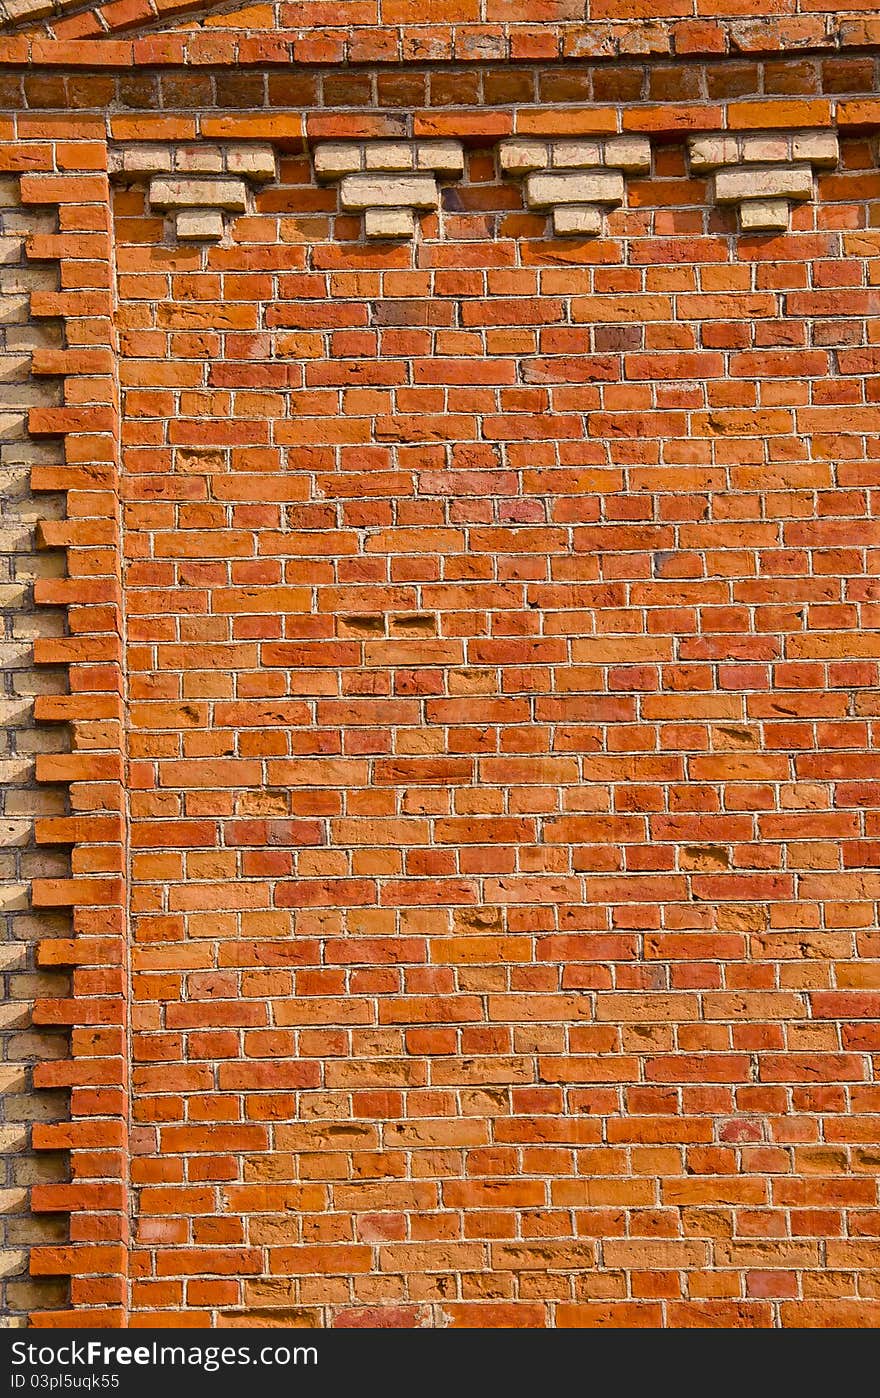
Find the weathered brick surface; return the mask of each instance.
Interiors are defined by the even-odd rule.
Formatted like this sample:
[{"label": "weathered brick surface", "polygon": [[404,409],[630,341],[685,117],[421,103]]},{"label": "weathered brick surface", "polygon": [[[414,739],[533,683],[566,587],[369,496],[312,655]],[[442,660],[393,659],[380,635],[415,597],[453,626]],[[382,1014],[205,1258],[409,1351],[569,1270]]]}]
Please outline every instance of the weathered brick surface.
[{"label": "weathered brick surface", "polygon": [[65,1054],[65,1044],[58,1032],[31,1025],[32,1002],[40,996],[67,991],[65,974],[38,971],[34,952],[38,938],[68,933],[65,916],[36,918],[29,905],[29,881],[34,878],[66,874],[67,862],[62,851],[45,850],[36,845],[34,827],[36,818],[65,812],[64,789],[42,790],[34,780],[35,755],[58,747],[63,735],[34,724],[34,697],[66,690],[65,670],[36,671],[31,653],[34,637],[63,634],[64,614],[34,607],[33,580],[58,576],[64,561],[59,555],[36,549],[36,520],[61,511],[64,498],[36,500],[29,490],[29,470],[34,461],[55,461],[58,448],[33,444],[26,429],[28,407],[56,401],[53,386],[33,381],[30,371],[31,352],[36,345],[51,345],[57,337],[52,327],[29,325],[28,294],[35,287],[55,284],[55,272],[26,265],[24,238],[54,226],[53,216],[42,219],[19,206],[17,179],[3,179],[0,186],[0,448],[2,553],[3,675],[3,736],[0,824],[3,897],[2,1014],[0,1021],[0,1073],[2,1080],[0,1135],[3,1175],[0,1187],[0,1309],[6,1325],[24,1325],[30,1309],[65,1302],[66,1283],[37,1283],[28,1278],[28,1252],[32,1243],[65,1239],[66,1220],[37,1219],[30,1210],[30,1186],[65,1178],[62,1155],[35,1155],[30,1149],[32,1123],[62,1119],[68,1110],[64,1093],[36,1092],[32,1082],[33,1062]]},{"label": "weathered brick surface", "polygon": [[[64,349],[36,357],[35,373],[63,378],[63,397],[30,413],[31,441],[64,457],[36,468],[33,488],[67,490],[67,522],[44,526],[43,541],[67,548],[67,578],[38,587],[39,601],[68,607],[68,635],[38,642],[39,665],[67,666],[71,693],[39,708],[57,740],[36,766],[42,790],[70,788],[70,817],[39,823],[37,838],[72,848],[71,879],[56,869],[33,884],[41,917],[72,906],[72,935],[43,943],[43,966],[71,968],[71,988],[39,996],[35,1022],[70,1029],[70,1057],[40,1068],[40,1084],[71,1089],[71,1120],[35,1133],[38,1150],[72,1149],[71,1180],[35,1192],[39,1217],[70,1217],[70,1236],[32,1251],[34,1277],[71,1280],[69,1305],[33,1302],[35,1323],[235,1325],[874,1325],[878,1323],[876,706],[878,215],[876,60],[869,20],[795,12],[778,53],[714,17],[625,24],[562,3],[545,22],[450,4],[432,35],[422,7],[389,3],[336,35],[326,15],[292,35],[285,6],[169,33],[102,40],[105,72],[74,41],[23,37],[33,68],[0,75],[10,116],[1,149],[22,175],[24,205],[57,213],[59,233],[30,245],[32,264],[58,267],[59,290],[36,289],[31,314],[60,320]],[[228,147],[252,141],[278,152],[277,178],[249,189],[214,245],[176,241],[149,185],[229,178]],[[443,176],[410,241],[376,236],[337,186],[347,178],[387,187],[435,167],[395,160],[433,140],[464,146],[465,171]],[[784,172],[817,163],[783,233],[748,232],[712,194],[716,166]],[[621,173],[618,207],[567,233],[528,201],[528,176],[583,180]]]},{"label": "weathered brick surface", "polygon": [[[432,1323],[489,1323],[488,1303],[561,1324],[581,1299],[630,1324],[716,1317],[770,1324],[780,1303],[862,1295],[860,1220],[876,1216],[876,1175],[852,1118],[871,1108],[871,1038],[852,1011],[869,1013],[875,900],[865,803],[876,647],[870,610],[870,296],[875,244],[859,194],[868,147],[852,146],[849,169],[784,241],[741,242],[686,175],[684,148],[666,150],[636,212],[614,214],[597,255],[578,249],[560,265],[541,221],[511,210],[488,153],[473,153],[455,217],[426,221],[416,250],[350,244],[332,202],[316,217],[306,162],[291,161],[229,250],[164,260],[135,192],[118,196],[116,228],[131,299],[124,303],[132,767],[135,1099],[142,1132],[135,1309],[235,1309],[307,1307],[317,1324],[384,1303],[427,1307]],[[830,1272],[820,1254],[832,1236],[841,1254]]]}]

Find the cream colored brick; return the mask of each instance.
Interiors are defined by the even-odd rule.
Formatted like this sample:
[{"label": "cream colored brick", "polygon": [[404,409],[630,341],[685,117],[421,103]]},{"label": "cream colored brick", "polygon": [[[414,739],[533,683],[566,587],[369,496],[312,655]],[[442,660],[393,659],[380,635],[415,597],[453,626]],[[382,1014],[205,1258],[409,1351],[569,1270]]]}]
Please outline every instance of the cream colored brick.
[{"label": "cream colored brick", "polygon": [[691,168],[695,171],[704,171],[736,163],[739,157],[739,144],[735,136],[704,136],[700,135],[689,139],[689,151]]},{"label": "cream colored brick", "polygon": [[603,223],[603,215],[601,209],[593,205],[563,205],[554,208],[553,219],[554,231],[557,236],[578,236],[593,237],[601,234]]},{"label": "cream colored brick", "polygon": [[368,142],[364,148],[364,158],[365,168],[370,171],[407,171],[412,169],[414,164],[414,149],[409,142]]},{"label": "cream colored brick", "polygon": [[29,905],[29,886],[25,883],[17,884],[10,881],[0,886],[0,911],[7,913],[26,909]]},{"label": "cream colored brick", "polygon": [[274,148],[269,145],[244,145],[242,146],[230,146],[226,152],[226,168],[229,173],[241,175],[257,183],[261,183],[273,180],[276,176],[276,161]]},{"label": "cream colored brick", "polygon": [[646,138],[634,136],[620,136],[610,138],[604,142],[604,160],[606,165],[634,173],[650,171],[651,166],[651,142]]},{"label": "cream colored brick", "polygon": [[745,231],[787,231],[790,221],[790,206],[787,200],[756,200],[743,200],[740,210],[741,227]]},{"label": "cream colored brick", "polygon": [[19,21],[23,19],[33,20],[53,13],[55,6],[48,0],[4,0],[4,12],[11,21]]},{"label": "cream colored brick", "polygon": [[837,165],[839,160],[839,144],[836,132],[825,130],[794,132],[792,139],[792,154],[795,160],[809,161],[813,166],[830,168]]},{"label": "cream colored brick", "polygon": [[30,265],[4,269],[0,273],[0,291],[4,296],[19,293],[28,294],[34,290],[55,290],[58,285],[58,272],[55,266],[38,266]]},{"label": "cream colored brick", "polygon": [[432,175],[422,174],[388,176],[360,174],[344,176],[340,188],[341,206],[347,210],[357,211],[373,208],[436,208],[440,201],[436,181]]},{"label": "cream colored brick", "polygon": [[599,141],[579,140],[552,141],[550,149],[552,167],[559,169],[571,169],[594,168],[602,164],[602,150]]},{"label": "cream colored brick", "polygon": [[31,363],[31,356],[27,354],[5,353],[0,358],[0,383],[27,383],[30,377]]},{"label": "cream colored brick", "polygon": [[741,160],[749,162],[784,162],[790,160],[791,143],[788,135],[747,135],[741,138]]},{"label": "cream colored brick", "polygon": [[63,339],[61,325],[50,322],[44,322],[37,324],[29,324],[19,327],[7,327],[5,338],[7,349],[16,350],[29,350],[42,346],[51,346],[60,347]]},{"label": "cream colored brick", "polygon": [[0,1031],[16,1028],[23,1028],[30,1022],[30,1008],[26,1005],[11,1004],[0,1004]]},{"label": "cream colored brick", "polygon": [[741,166],[719,171],[715,176],[715,197],[718,203],[738,202],[742,200],[771,200],[786,199],[805,200],[812,196],[813,177],[811,166],[801,165],[756,166]]},{"label": "cream colored brick", "polygon": [[25,323],[29,312],[29,298],[23,295],[19,296],[13,296],[8,293],[0,297],[0,324],[5,326]]},{"label": "cream colored brick", "polygon": [[128,146],[118,154],[119,168],[126,173],[159,174],[170,171],[172,167],[172,153],[170,147],[158,144]]},{"label": "cream colored brick", "polygon": [[526,183],[526,200],[530,208],[545,208],[558,204],[595,204],[616,205],[622,203],[624,195],[624,180],[622,175],[616,172],[595,170],[582,173],[541,172],[528,175]]},{"label": "cream colored brick", "polygon": [[363,149],[355,143],[324,143],[315,146],[313,156],[315,172],[319,179],[335,179],[363,168]]},{"label": "cream colored brick", "polygon": [[416,167],[421,170],[431,170],[448,177],[460,177],[464,170],[464,151],[461,143],[454,141],[426,141],[418,143],[416,150]]},{"label": "cream colored brick", "polygon": [[191,208],[195,207],[221,209],[242,213],[246,207],[246,188],[243,180],[223,178],[176,178],[156,177],[151,180],[149,194],[150,202],[153,207],[161,209]]},{"label": "cream colored brick", "polygon": [[[24,1278],[6,1288],[9,1304],[23,1311],[66,1305],[67,1289],[66,1282],[41,1278],[35,1280]],[[18,1322],[16,1317],[10,1317],[10,1325],[14,1327]]]},{"label": "cream colored brick", "polygon": [[0,1128],[0,1152],[10,1151],[15,1152],[27,1147],[27,1130],[21,1124],[2,1124]]},{"label": "cream colored brick", "polygon": [[510,174],[524,174],[532,171],[546,169],[550,164],[549,143],[535,140],[512,139],[502,142],[499,148],[499,160],[501,171]]},{"label": "cream colored brick", "polygon": [[365,234],[369,239],[405,239],[414,237],[415,227],[415,216],[412,208],[374,208],[365,210],[364,221]]},{"label": "cream colored brick", "polygon": [[223,154],[219,146],[207,144],[197,144],[174,147],[173,157],[174,169],[179,173],[217,174],[223,170]]},{"label": "cream colored brick", "polygon": [[0,1253],[0,1276],[5,1277],[16,1275],[24,1271],[27,1265],[27,1253],[19,1250],[15,1251],[3,1249]]},{"label": "cream colored brick", "polygon": [[25,417],[21,414],[4,413],[0,412],[0,436],[9,441],[25,437],[27,433]]},{"label": "cream colored brick", "polygon": [[212,209],[182,209],[177,212],[175,218],[175,229],[177,237],[184,241],[218,241],[222,238],[224,226],[222,213]]}]

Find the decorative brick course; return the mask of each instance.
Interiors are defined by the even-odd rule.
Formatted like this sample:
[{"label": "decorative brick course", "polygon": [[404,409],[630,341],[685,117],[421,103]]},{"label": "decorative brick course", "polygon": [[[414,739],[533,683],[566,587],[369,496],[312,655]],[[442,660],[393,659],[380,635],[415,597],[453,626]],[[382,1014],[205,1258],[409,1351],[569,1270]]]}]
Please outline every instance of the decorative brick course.
[{"label": "decorative brick course", "polygon": [[464,169],[464,153],[460,143],[448,141],[369,141],[362,144],[350,143],[319,144],[314,151],[315,176],[322,181],[339,180],[341,208],[346,211],[363,213],[366,238],[411,238],[415,231],[416,212],[437,209],[440,203],[439,179],[460,177]]},{"label": "decorative brick course", "polygon": [[809,11],[751,21],[647,11],[626,22],[562,0],[536,22],[530,6],[448,3],[440,20],[406,0],[348,17],[269,5],[237,14],[213,8],[160,32],[152,5],[11,16],[0,59],[0,167],[21,186],[35,336],[22,440],[32,490],[46,495],[37,638],[40,801],[23,941],[43,926],[30,1053],[63,1040],[33,1076],[47,1098],[32,1136],[33,1285],[11,1295],[36,1325],[837,1326],[880,1323],[878,1299],[877,700],[877,48],[870,17]]},{"label": "decorative brick course", "polygon": [[833,168],[838,164],[839,150],[837,134],[829,131],[801,131],[768,135],[744,134],[739,136],[697,137],[690,140],[690,160],[693,171],[714,171],[714,197],[719,204],[738,204],[741,224],[744,231],[782,231],[788,228],[791,202],[811,199],[813,192],[813,172],[815,168]]},{"label": "decorative brick course", "polygon": [[36,726],[34,700],[49,701],[66,690],[66,672],[33,667],[33,639],[64,634],[64,612],[33,606],[35,580],[56,578],[63,570],[63,557],[36,549],[37,520],[61,513],[62,497],[34,497],[28,486],[32,465],[57,461],[56,445],[32,442],[27,435],[27,413],[32,404],[53,405],[59,396],[51,383],[34,382],[30,370],[33,349],[51,347],[58,339],[56,326],[29,323],[28,296],[33,289],[55,287],[54,269],[27,265],[25,240],[52,235],[55,220],[22,209],[15,177],[0,181],[0,305],[2,312],[0,355],[2,514],[3,697],[2,814],[3,926],[2,973],[2,1102],[0,1122],[4,1171],[0,1191],[0,1308],[5,1326],[25,1326],[29,1311],[66,1303],[67,1284],[31,1281],[28,1276],[29,1248],[34,1244],[66,1240],[66,1218],[37,1218],[31,1210],[31,1187],[64,1179],[65,1162],[61,1154],[35,1155],[30,1148],[33,1125],[65,1118],[68,1109],[64,1092],[37,1092],[31,1083],[34,1063],[64,1054],[67,1046],[57,1031],[32,1026],[32,1003],[37,996],[68,993],[64,971],[42,971],[35,962],[39,938],[70,935],[66,915],[36,917],[30,907],[29,888],[32,878],[66,875],[68,863],[64,850],[39,845],[34,824],[65,812],[64,792],[38,788],[34,774],[37,755],[63,742],[63,728]]}]

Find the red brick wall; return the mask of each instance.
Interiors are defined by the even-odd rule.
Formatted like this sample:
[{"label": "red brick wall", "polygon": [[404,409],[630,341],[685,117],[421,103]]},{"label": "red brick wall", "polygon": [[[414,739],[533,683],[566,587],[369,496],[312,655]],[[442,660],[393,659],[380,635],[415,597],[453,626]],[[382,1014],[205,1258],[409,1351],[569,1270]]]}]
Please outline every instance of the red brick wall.
[{"label": "red brick wall", "polygon": [[[37,902],[75,904],[74,935],[50,955],[77,968],[72,996],[37,1013],[72,1025],[72,1060],[44,1070],[43,1082],[73,1086],[70,1136],[48,1127],[42,1145],[73,1145],[72,1187],[46,1186],[35,1207],[71,1211],[71,1246],[34,1254],[38,1274],[73,1274],[70,1310],[38,1313],[37,1324],[102,1319],[114,1324],[747,1325],[878,1323],[877,992],[877,472],[880,234],[872,56],[798,56],[666,65],[639,63],[549,68],[294,70],[301,96],[271,96],[278,74],[212,72],[184,113],[174,71],[63,78],[137,93],[138,115],[81,118],[73,139],[33,112],[10,133],[26,203],[61,204],[62,241],[31,252],[61,262],[61,292],[35,309],[66,319],[68,356],[35,367],[66,377],[66,415],[33,418],[32,430],[65,437],[67,467],[45,469],[38,488],[68,488],[69,523],[47,541],[67,545],[73,580],[41,600],[69,603],[71,638],[41,658],[70,665],[73,721],[74,751],[42,774],[71,786],[75,824],[43,832],[73,845],[73,882],[37,888]],[[496,137],[615,129],[653,133],[653,161],[594,240],[557,240],[497,166]],[[275,137],[280,170],[214,246],[177,243],[137,177],[105,181],[110,156],[130,141]],[[780,235],[746,235],[689,165],[681,131],[779,130],[806,125],[838,129],[842,155]],[[316,138],[461,136],[467,164],[411,242],[364,242],[360,221],[311,170]],[[256,76],[268,112],[222,115],[217,94]],[[631,72],[623,107],[607,104]]]}]

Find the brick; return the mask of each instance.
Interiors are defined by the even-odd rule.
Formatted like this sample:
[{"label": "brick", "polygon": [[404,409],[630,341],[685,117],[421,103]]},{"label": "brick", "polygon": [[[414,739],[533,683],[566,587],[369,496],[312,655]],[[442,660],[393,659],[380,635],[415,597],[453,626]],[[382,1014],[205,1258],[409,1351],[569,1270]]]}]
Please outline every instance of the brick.
[{"label": "brick", "polygon": [[412,238],[415,230],[415,220],[413,210],[409,208],[370,208],[365,211],[364,227],[367,238],[384,239]]},{"label": "brick", "polygon": [[142,146],[129,146],[116,154],[116,160],[111,167],[126,173],[157,174],[170,171],[172,167],[172,152],[170,148],[159,145],[146,145]]},{"label": "brick", "polygon": [[697,172],[712,170],[722,166],[736,164],[739,159],[739,142],[736,137],[725,135],[691,137],[688,142],[691,169]]},{"label": "brick", "polygon": [[415,153],[413,146],[407,142],[370,142],[363,147],[364,166],[367,171],[407,171],[413,169]]},{"label": "brick", "polygon": [[525,191],[527,204],[532,208],[545,208],[559,204],[598,204],[613,205],[622,203],[624,195],[624,182],[622,176],[611,172],[593,171],[588,173],[534,173],[527,177]]},{"label": "brick", "polygon": [[407,176],[352,174],[343,178],[340,187],[340,198],[343,209],[358,211],[373,208],[397,208],[403,206],[420,209],[436,208],[439,200],[436,183],[433,176],[415,174]]},{"label": "brick", "polygon": [[464,151],[460,143],[455,141],[421,141],[416,144],[415,155],[415,164],[417,169],[432,170],[439,174],[450,178],[462,176],[464,169]]},{"label": "brick", "polygon": [[603,219],[601,209],[592,205],[573,205],[558,205],[553,212],[553,223],[554,231],[557,236],[582,236],[591,237],[598,236],[602,230]]},{"label": "brick", "polygon": [[276,179],[276,158],[274,148],[270,145],[261,145],[239,146],[232,145],[225,150],[225,166],[228,173],[243,176],[257,184]]},{"label": "brick", "polygon": [[550,149],[547,142],[519,139],[502,141],[499,147],[499,162],[502,172],[510,174],[523,174],[546,168],[550,163]]},{"label": "brick", "polygon": [[792,158],[797,161],[808,161],[816,167],[832,168],[837,165],[839,158],[839,145],[836,133],[827,131],[793,133],[792,141]]},{"label": "brick", "polygon": [[715,199],[720,203],[750,200],[808,199],[812,197],[813,176],[809,165],[784,166],[772,166],[738,167],[719,171],[714,178]]},{"label": "brick", "polygon": [[651,147],[648,139],[626,136],[607,139],[603,144],[604,164],[633,173],[644,173],[651,169]]},{"label": "brick", "polygon": [[219,210],[207,209],[191,209],[187,208],[178,210],[175,216],[175,231],[178,238],[187,241],[219,241],[223,235],[223,215]]},{"label": "brick", "polygon": [[314,146],[313,158],[316,176],[320,179],[335,179],[363,168],[364,160],[363,148],[355,144],[343,143],[321,143]]},{"label": "brick", "polygon": [[[803,0],[746,17],[737,5],[559,0],[385,0],[299,7],[294,30],[266,4],[193,24],[183,1],[110,0],[99,15],[64,1],[5,38],[0,143],[0,593],[6,637],[0,852],[5,880],[0,1302],[13,1324],[40,1327],[754,1327],[871,1324],[878,1257],[876,1125],[878,848],[876,490],[878,327],[874,69],[880,26]],[[169,204],[179,242],[146,195],[161,181],[210,186],[211,200]],[[701,177],[734,188],[740,238]],[[563,180],[547,202],[525,200],[511,180]],[[387,193],[339,205],[343,182]]]},{"label": "brick", "polygon": [[745,231],[788,231],[790,219],[790,206],[786,199],[752,199],[743,201],[740,211],[741,228]]},{"label": "brick", "polygon": [[156,177],[150,181],[149,197],[151,205],[158,209],[172,209],[198,207],[206,207],[243,212],[246,206],[246,188],[241,180],[200,178],[175,179]]},{"label": "brick", "polygon": [[603,146],[597,141],[555,141],[550,143],[550,162],[554,167],[563,169],[594,168],[602,164],[603,154]]}]

